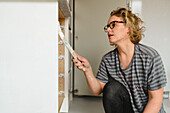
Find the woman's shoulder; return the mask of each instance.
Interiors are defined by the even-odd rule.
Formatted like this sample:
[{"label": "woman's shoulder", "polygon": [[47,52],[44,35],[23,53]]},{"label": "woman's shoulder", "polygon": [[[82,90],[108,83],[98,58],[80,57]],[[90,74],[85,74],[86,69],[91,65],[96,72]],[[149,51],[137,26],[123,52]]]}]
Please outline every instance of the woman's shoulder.
[{"label": "woman's shoulder", "polygon": [[114,49],[106,53],[103,57],[104,58],[109,58],[115,56],[117,52],[117,48]]},{"label": "woman's shoulder", "polygon": [[136,51],[135,52],[142,55],[146,55],[152,58],[160,55],[158,54],[160,53],[156,52],[158,51],[153,48],[149,46],[142,44],[137,44],[136,47]]}]

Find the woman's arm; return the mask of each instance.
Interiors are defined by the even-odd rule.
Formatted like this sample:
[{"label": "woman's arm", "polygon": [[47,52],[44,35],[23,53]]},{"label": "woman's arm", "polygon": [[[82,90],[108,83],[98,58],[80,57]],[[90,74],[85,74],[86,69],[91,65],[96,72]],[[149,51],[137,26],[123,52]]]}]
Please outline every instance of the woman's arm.
[{"label": "woman's arm", "polygon": [[100,94],[103,90],[105,83],[101,82],[102,81],[97,80],[93,73],[91,66],[87,59],[86,59],[82,57],[77,54],[78,58],[78,60],[74,59],[73,60],[73,61],[79,70],[84,71],[84,74],[86,78],[88,86],[94,95],[96,95],[96,96]]},{"label": "woman's arm", "polygon": [[162,88],[152,91],[150,90],[148,91],[149,95],[149,100],[145,108],[143,113],[158,113],[161,107],[163,98],[163,93],[164,89],[162,86]]}]

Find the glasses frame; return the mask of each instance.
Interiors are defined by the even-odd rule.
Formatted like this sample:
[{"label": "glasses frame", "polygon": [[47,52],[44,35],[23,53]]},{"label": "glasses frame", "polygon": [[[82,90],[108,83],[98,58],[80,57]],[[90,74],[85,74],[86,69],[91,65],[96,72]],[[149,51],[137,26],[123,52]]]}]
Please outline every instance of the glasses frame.
[{"label": "glasses frame", "polygon": [[104,31],[107,32],[107,29],[110,27],[112,30],[115,26],[115,23],[126,23],[123,21],[111,21],[113,22],[109,22],[111,23],[109,24],[104,27]]}]

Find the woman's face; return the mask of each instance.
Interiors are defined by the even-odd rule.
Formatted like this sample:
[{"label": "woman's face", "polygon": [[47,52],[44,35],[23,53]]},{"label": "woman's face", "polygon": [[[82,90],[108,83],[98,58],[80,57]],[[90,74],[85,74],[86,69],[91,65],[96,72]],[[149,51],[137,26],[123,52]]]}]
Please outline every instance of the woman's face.
[{"label": "woman's face", "polygon": [[[115,24],[111,27],[107,27],[109,28],[106,30],[108,32],[108,36],[110,44],[114,44],[117,45],[121,43],[127,41],[125,40],[129,40],[129,27],[126,26],[125,23],[121,23],[123,22],[123,18],[122,17],[112,16],[111,16],[108,21],[107,25],[112,24],[110,23],[114,23]],[[114,21],[119,21],[117,22],[112,22]]]}]

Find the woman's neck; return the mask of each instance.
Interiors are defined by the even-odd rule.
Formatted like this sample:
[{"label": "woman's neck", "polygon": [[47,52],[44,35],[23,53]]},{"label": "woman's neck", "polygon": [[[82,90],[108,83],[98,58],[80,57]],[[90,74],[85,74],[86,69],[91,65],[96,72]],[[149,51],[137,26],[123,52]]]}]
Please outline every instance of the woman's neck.
[{"label": "woman's neck", "polygon": [[135,49],[134,45],[135,46],[131,41],[129,43],[125,43],[120,45],[117,45],[117,47],[118,49],[120,62],[123,68],[126,69],[129,65],[133,57]]},{"label": "woman's neck", "polygon": [[131,42],[128,43],[126,43],[119,45],[117,45],[118,51],[120,56],[121,55],[125,55],[130,56],[128,55],[134,53],[134,47],[135,45]]}]

